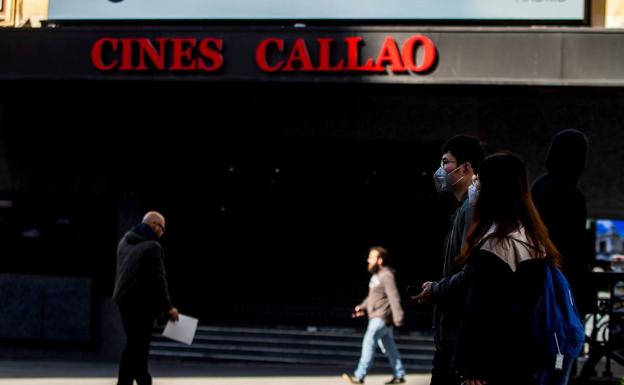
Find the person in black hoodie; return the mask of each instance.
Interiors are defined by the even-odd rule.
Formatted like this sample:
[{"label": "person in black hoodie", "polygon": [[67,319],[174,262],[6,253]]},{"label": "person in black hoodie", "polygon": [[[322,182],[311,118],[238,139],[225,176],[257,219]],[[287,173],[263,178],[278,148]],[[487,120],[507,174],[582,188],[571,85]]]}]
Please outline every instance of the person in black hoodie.
[{"label": "person in black hoodie", "polygon": [[[585,167],[588,151],[588,141],[586,136],[579,130],[569,129],[560,132],[554,136],[546,160],[547,174],[543,175],[536,180],[532,187],[532,195],[537,208],[548,229],[553,242],[562,255],[563,272],[570,283],[581,319],[595,310],[597,300],[596,291],[591,278],[591,260],[592,256],[587,246],[586,227],[587,213],[585,196],[579,189],[577,185]],[[572,371],[573,376],[577,370],[575,366]]]},{"label": "person in black hoodie", "polygon": [[546,166],[548,173],[538,178],[532,186],[532,196],[539,213],[547,227],[552,240],[562,256],[563,272],[571,286],[581,318],[594,309],[596,301],[595,296],[595,291],[591,283],[590,266],[591,255],[587,246],[586,227],[587,213],[585,195],[578,189],[577,184],[585,166],[588,150],[588,140],[582,132],[572,129],[559,132],[553,139],[546,160]]},{"label": "person in black hoodie", "polygon": [[132,385],[135,379],[138,385],[152,385],[152,379],[148,369],[148,357],[150,341],[154,320],[164,312],[170,320],[177,321],[179,317],[177,309],[171,305],[164,265],[164,250],[158,241],[165,231],[165,219],[160,213],[152,211],[145,214],[141,224],[137,225],[124,235],[118,245],[117,276],[113,295],[113,299],[119,307],[127,342],[121,359],[117,385]]}]

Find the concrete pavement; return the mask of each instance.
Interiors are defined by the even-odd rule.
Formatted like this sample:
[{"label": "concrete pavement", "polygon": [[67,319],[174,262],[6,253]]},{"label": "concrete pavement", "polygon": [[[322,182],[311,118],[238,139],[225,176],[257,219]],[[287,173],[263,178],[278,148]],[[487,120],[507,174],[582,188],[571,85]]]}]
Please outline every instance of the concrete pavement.
[{"label": "concrete pavement", "polygon": [[[307,366],[298,368],[291,365],[272,365],[229,363],[206,363],[182,361],[171,361],[151,360],[149,369],[154,377],[153,385],[303,385],[345,385],[340,376],[341,372],[340,368]],[[104,363],[42,360],[0,360],[0,385],[116,385],[117,363],[108,362]],[[385,363],[380,363],[366,379],[366,385],[382,385],[391,377]],[[407,385],[429,385],[430,374],[407,374]],[[616,364],[612,368],[617,379],[624,375],[624,370]],[[598,371],[601,375],[604,367],[604,361],[598,365]],[[591,383],[607,383],[603,377]]]},{"label": "concrete pavement", "polygon": [[[225,364],[211,363],[165,362],[157,361],[150,364],[150,369],[154,379],[154,385],[308,385],[345,385],[340,376],[340,370],[326,367],[316,367],[294,368],[290,366]],[[117,364],[109,363],[41,361],[0,361],[0,385],[115,385]],[[407,385],[428,385],[430,377],[428,374],[407,374]],[[385,374],[373,374],[367,377],[366,385],[380,385],[389,380],[391,376],[389,371]],[[380,366],[378,371],[385,369]]]}]

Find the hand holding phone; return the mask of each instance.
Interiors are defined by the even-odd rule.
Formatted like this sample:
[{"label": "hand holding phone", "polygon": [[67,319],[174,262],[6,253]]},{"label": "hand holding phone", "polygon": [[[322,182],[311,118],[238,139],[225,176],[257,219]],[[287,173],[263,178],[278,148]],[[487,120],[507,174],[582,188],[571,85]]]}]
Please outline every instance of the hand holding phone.
[{"label": "hand holding phone", "polygon": [[417,294],[413,296],[411,296],[412,300],[416,300],[419,304],[430,304],[432,301],[432,290],[433,282],[429,281],[423,283],[420,293]]},{"label": "hand holding phone", "polygon": [[404,297],[409,300],[414,300],[414,297],[421,293],[423,291],[422,290],[421,286],[409,285],[408,287],[407,285],[404,295]]}]

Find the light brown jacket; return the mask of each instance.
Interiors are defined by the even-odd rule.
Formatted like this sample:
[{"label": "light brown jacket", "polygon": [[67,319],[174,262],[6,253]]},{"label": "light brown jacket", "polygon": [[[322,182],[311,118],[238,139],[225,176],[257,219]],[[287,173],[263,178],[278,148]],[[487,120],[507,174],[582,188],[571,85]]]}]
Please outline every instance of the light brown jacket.
[{"label": "light brown jacket", "polygon": [[377,273],[372,275],[369,284],[369,291],[368,295],[358,307],[366,309],[369,319],[374,318],[381,318],[385,320],[387,324],[393,323],[397,327],[403,325],[404,313],[400,302],[400,298],[396,284],[393,270],[387,267],[382,267]]}]

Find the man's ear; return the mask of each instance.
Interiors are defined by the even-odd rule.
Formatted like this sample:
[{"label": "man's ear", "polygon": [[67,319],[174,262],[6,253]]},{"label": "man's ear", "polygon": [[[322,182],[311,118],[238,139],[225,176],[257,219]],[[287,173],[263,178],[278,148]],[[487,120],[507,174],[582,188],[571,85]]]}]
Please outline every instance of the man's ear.
[{"label": "man's ear", "polygon": [[468,172],[472,172],[474,175],[475,173],[470,162],[467,162],[463,165],[466,167],[466,171]]}]

